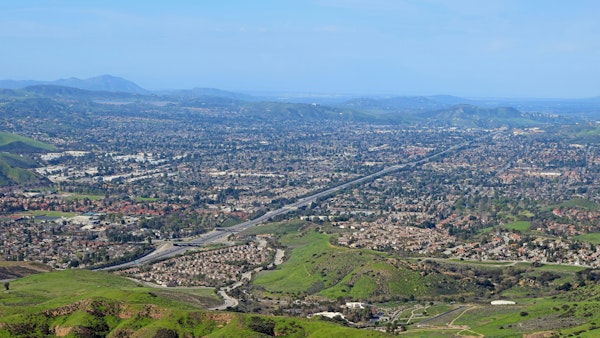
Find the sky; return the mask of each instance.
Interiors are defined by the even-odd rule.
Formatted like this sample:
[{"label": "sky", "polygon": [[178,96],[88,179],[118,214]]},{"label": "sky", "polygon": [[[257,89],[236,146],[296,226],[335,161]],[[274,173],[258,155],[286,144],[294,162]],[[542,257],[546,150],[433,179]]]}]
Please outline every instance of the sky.
[{"label": "sky", "polygon": [[467,97],[508,97],[579,98],[600,96],[600,0],[229,0],[182,1],[88,0],[20,0],[16,1],[0,1],[0,79],[29,80],[53,80],[70,77],[87,78],[105,74],[123,77],[151,90],[205,87],[248,92],[278,92],[377,95],[432,95],[443,94]]}]

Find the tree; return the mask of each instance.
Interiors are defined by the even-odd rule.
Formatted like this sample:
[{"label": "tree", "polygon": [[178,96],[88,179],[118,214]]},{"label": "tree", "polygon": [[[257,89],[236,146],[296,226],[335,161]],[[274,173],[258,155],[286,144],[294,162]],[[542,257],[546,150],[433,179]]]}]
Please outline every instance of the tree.
[{"label": "tree", "polygon": [[274,336],[275,321],[269,319],[263,318],[256,316],[250,317],[247,327],[256,332],[265,334],[270,336]]}]

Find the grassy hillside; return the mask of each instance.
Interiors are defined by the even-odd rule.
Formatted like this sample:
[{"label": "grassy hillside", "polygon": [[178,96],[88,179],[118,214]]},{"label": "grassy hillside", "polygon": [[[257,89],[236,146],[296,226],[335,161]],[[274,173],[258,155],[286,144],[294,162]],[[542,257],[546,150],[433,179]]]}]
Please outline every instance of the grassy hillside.
[{"label": "grassy hillside", "polygon": [[330,244],[331,236],[308,229],[304,231],[287,234],[281,238],[281,242],[290,252],[289,259],[276,270],[260,272],[254,280],[254,284],[275,295],[290,295],[297,296],[316,295],[332,299],[342,297],[358,300],[395,299],[422,297],[428,295],[439,295],[473,293],[478,288],[473,284],[462,284],[458,279],[446,276],[440,273],[423,273],[419,265],[397,259],[387,254],[368,250],[344,248]]},{"label": "grassy hillside", "polygon": [[[362,249],[354,249],[332,245],[329,240],[334,236],[314,231],[314,226],[307,225],[300,229],[296,223],[282,223],[275,225],[268,225],[263,229],[271,231],[284,229],[289,231],[279,239],[281,244],[286,247],[287,260],[275,270],[263,271],[255,277],[253,284],[265,292],[265,296],[278,298],[293,297],[318,296],[334,300],[340,297],[355,300],[377,301],[417,299],[428,300],[460,300],[479,301],[502,295],[517,297],[537,297],[551,295],[564,283],[577,284],[576,274],[582,267],[551,265],[534,266],[527,263],[466,261],[442,259],[402,259],[395,254]],[[513,223],[515,227],[521,227],[528,224]]]},{"label": "grassy hillside", "polygon": [[[55,147],[52,145],[37,141],[20,135],[9,133],[4,132],[0,132],[0,151],[8,151],[4,149],[7,148],[12,144],[16,143],[21,147],[26,148],[30,150],[29,148],[34,148],[39,150],[37,151],[50,151],[55,150]],[[10,151],[15,153],[19,151],[17,151]],[[18,146],[17,148],[14,150],[18,150]]]},{"label": "grassy hillside", "polygon": [[585,337],[598,337],[600,333],[600,310],[597,294],[600,290],[598,284],[581,288],[558,296],[542,298],[527,298],[517,299],[515,305],[471,304],[463,307],[462,311],[456,311],[445,316],[422,322],[419,327],[408,331],[405,336],[410,337],[434,336],[443,337],[453,337],[460,332],[474,336],[497,337],[519,337],[529,334],[537,333],[539,337],[564,337],[568,336]]},{"label": "grassy hillside", "polygon": [[20,135],[3,132],[0,132],[0,186],[5,186],[15,184],[22,184],[39,182],[40,178],[32,172],[26,169],[35,167],[37,165],[35,161],[23,154],[28,154],[44,152],[54,150],[54,146],[37,141]]},{"label": "grassy hillside", "polygon": [[17,155],[6,153],[0,153],[0,186],[4,186],[14,184],[20,184],[37,182],[41,179],[37,175],[27,169],[35,166],[35,162],[28,158]]},{"label": "grassy hillside", "polygon": [[177,336],[238,337],[259,337],[269,335],[296,337],[322,337],[341,336],[350,337],[381,336],[381,334],[342,327],[332,323],[314,320],[214,312],[201,310],[220,303],[211,289],[148,288],[129,280],[106,273],[81,270],[69,270],[34,275],[10,282],[9,290],[0,293],[0,337],[25,337],[60,336],[92,337],[101,336],[124,337],[173,337]]},{"label": "grassy hillside", "polygon": [[[285,248],[288,259],[275,270],[260,272],[255,279],[253,292],[263,292],[263,297],[277,299],[301,299],[306,296],[334,299],[341,297],[346,300],[364,300],[395,316],[394,322],[407,330],[401,335],[411,337],[448,337],[465,336],[514,337],[534,333],[547,332],[548,336],[570,336],[594,337],[600,335],[600,314],[598,302],[600,272],[579,266],[546,265],[521,262],[491,262],[428,258],[399,258],[390,253],[339,247],[330,243],[331,236],[314,230],[328,230],[327,225],[314,226],[309,223],[295,221],[270,224],[252,229],[252,233],[274,233]],[[499,299],[516,301],[514,305],[491,305],[490,301]],[[524,228],[529,226],[528,222],[507,224],[508,228]]]}]

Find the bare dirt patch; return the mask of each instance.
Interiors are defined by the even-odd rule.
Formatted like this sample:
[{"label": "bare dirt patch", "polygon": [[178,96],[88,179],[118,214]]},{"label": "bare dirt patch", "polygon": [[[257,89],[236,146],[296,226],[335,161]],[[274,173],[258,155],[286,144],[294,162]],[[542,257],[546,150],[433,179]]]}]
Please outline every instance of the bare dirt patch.
[{"label": "bare dirt patch", "polygon": [[29,262],[12,262],[4,261],[0,263],[0,280],[14,279],[42,272],[47,272],[53,270],[50,267],[39,263]]}]

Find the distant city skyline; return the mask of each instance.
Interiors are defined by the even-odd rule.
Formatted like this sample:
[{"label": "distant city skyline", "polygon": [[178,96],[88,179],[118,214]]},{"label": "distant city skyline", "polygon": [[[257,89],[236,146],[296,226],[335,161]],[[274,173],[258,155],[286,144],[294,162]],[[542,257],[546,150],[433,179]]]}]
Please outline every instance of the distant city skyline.
[{"label": "distant city skyline", "polygon": [[429,95],[444,94],[468,97],[509,97],[580,98],[600,96],[600,24],[597,19],[600,9],[600,2],[589,0],[567,1],[543,0],[350,0],[230,1],[208,2],[175,0],[167,2],[123,1],[24,0],[0,2],[0,79],[49,81],[69,77],[88,78],[104,74],[123,77],[151,90],[209,87],[241,92],[282,92],[381,95]]}]

